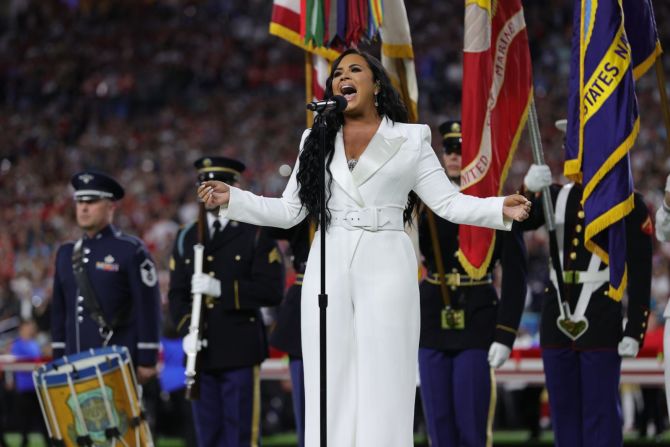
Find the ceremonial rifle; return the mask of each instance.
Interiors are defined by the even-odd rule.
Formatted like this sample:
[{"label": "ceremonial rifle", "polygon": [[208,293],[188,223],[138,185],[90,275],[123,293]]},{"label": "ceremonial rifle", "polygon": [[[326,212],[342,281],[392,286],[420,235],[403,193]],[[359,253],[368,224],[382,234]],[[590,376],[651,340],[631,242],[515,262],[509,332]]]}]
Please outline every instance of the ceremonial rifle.
[{"label": "ceremonial rifle", "polygon": [[[189,400],[195,400],[199,399],[199,387],[201,356],[201,349],[206,346],[206,340],[203,340],[204,325],[205,317],[202,304],[203,298],[203,294],[193,294],[192,301],[191,316],[188,335],[184,339],[183,344],[183,348],[186,355],[186,367],[185,371],[186,397]],[[203,271],[203,259],[206,224],[206,211],[204,202],[200,202],[199,207],[199,213],[197,226],[198,240],[193,248],[194,256],[193,262],[194,268],[194,274],[201,274]]]}]

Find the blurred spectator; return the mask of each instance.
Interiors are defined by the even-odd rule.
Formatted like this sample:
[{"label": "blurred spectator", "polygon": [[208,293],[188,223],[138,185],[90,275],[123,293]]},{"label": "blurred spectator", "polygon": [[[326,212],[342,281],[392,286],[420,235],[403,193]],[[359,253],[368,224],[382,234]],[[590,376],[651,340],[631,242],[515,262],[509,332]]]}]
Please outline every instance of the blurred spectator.
[{"label": "blurred spectator", "polygon": [[193,446],[197,444],[196,440],[190,403],[185,399],[185,378],[184,355],[181,339],[173,327],[165,328],[165,333],[161,340],[163,366],[159,374],[161,392],[157,418],[157,430],[160,434],[182,438],[186,446]]},{"label": "blurred spectator", "polygon": [[[28,446],[29,442],[28,433],[37,428],[42,434],[46,443],[49,439],[36,395],[31,371],[20,371],[14,373],[15,404],[15,410],[14,414],[18,415],[18,426],[22,439],[21,446]],[[25,320],[20,323],[18,337],[12,345],[10,353],[20,361],[33,361],[41,357],[40,347],[35,338],[37,334],[37,325],[31,320]]]},{"label": "blurred spectator", "polygon": [[[638,416],[636,422],[636,426],[640,437],[644,438],[658,436],[665,430],[666,426],[665,420],[667,412],[663,390],[657,386],[640,385],[641,393],[642,405],[638,412]],[[644,350],[657,356],[663,354],[663,319],[655,313],[653,316],[649,318],[647,332],[645,338]]]},{"label": "blurred spectator", "polygon": [[[176,226],[194,220],[195,198],[190,165],[205,152],[238,158],[248,165],[248,187],[255,192],[276,196],[283,188],[276,169],[295,160],[297,139],[304,126],[304,52],[267,32],[272,2],[265,0],[15,0],[0,2],[0,176],[0,221],[4,222],[0,242],[0,348],[5,346],[16,328],[21,302],[27,315],[31,304],[39,313],[48,312],[55,254],[59,241],[77,239],[70,191],[65,188],[71,172],[102,166],[129,188],[120,213],[119,227],[146,240],[160,271],[167,272],[170,249]],[[448,116],[458,117],[461,100],[463,3],[438,0],[409,0],[405,2],[412,32],[420,96],[419,119],[434,128]],[[533,66],[535,99],[546,160],[554,173],[562,172],[561,137],[552,122],[566,116],[573,3],[556,0],[542,2],[524,2]],[[656,80],[651,72],[636,83],[642,130],[630,155],[635,184],[651,208],[659,206],[666,174],[670,171]],[[541,296],[547,274],[546,233],[537,231],[526,239],[529,256],[529,289]],[[652,299],[657,301],[654,313],[661,312],[670,293],[667,262],[670,244],[655,246]],[[504,192],[513,192],[532,160],[528,139],[522,136]],[[669,47],[670,2],[653,2],[662,46]],[[20,278],[22,301],[10,287],[11,281]],[[670,57],[663,56],[665,71],[669,72]],[[440,136],[433,132],[437,148]],[[536,311],[535,302],[527,310]]]}]

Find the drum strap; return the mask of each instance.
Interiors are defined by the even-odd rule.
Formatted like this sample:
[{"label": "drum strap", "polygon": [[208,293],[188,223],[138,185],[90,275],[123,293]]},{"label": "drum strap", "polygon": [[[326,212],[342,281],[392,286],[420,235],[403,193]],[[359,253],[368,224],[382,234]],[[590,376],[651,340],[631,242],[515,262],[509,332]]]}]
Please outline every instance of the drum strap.
[{"label": "drum strap", "polygon": [[90,447],[94,445],[92,439],[89,435],[84,435],[82,436],[77,436],[76,439],[77,445],[84,447]]},{"label": "drum strap", "polygon": [[141,411],[140,412],[139,416],[134,417],[130,419],[129,425],[133,428],[137,428],[146,418],[145,412]]},{"label": "drum strap", "polygon": [[114,330],[123,324],[128,318],[130,311],[130,305],[123,311],[118,313],[110,325],[105,318],[98,299],[86,273],[83,250],[83,239],[79,239],[74,246],[72,256],[72,265],[74,274],[79,290],[80,296],[83,297],[83,304],[87,309],[91,318],[98,324],[100,334],[104,341],[103,346],[106,346],[113,334]]}]

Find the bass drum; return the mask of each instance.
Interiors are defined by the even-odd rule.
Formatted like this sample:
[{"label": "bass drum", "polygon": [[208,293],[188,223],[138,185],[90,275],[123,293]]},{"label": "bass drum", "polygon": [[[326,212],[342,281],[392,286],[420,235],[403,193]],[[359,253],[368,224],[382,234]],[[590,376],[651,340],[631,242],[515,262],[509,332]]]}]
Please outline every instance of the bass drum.
[{"label": "bass drum", "polygon": [[42,411],[53,445],[70,446],[153,446],[152,436],[142,411],[136,379],[131,359],[127,349],[120,346],[109,346],[69,356],[65,356],[34,371],[33,378]]}]

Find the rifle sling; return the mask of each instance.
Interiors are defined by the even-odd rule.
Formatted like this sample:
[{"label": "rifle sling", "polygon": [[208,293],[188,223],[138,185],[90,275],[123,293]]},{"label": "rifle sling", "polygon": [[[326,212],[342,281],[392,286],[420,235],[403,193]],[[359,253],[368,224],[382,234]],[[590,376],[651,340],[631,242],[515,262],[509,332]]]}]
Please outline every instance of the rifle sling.
[{"label": "rifle sling", "polygon": [[101,337],[105,340],[105,345],[107,344],[114,330],[127,322],[130,312],[130,306],[126,306],[124,310],[116,315],[110,325],[105,318],[98,299],[86,273],[83,251],[83,239],[79,239],[75,244],[72,255],[72,264],[74,276],[76,280],[80,296],[83,297],[83,304],[88,311],[91,318],[98,324]]}]

